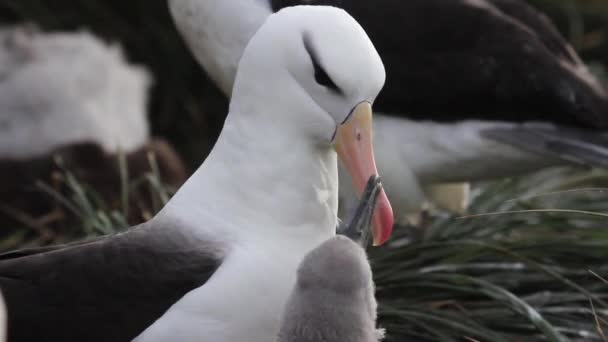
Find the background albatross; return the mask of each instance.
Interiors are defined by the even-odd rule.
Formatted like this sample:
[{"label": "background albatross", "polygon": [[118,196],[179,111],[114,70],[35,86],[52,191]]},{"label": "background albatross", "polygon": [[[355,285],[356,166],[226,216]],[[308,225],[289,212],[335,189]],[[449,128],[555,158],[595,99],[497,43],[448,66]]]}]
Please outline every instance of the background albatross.
[{"label": "background albatross", "polygon": [[[385,80],[383,64],[364,30],[345,11],[326,7],[296,7],[284,10],[269,18],[250,43],[241,61],[225,126],[210,156],[157,216],[151,220],[122,234],[72,245],[13,252],[0,257],[0,286],[7,302],[9,321],[8,332],[10,341],[127,341],[136,337],[136,341],[232,341],[268,342],[276,339],[282,310],[295,280],[296,268],[305,254],[334,235],[337,221],[337,154],[342,159],[362,192],[368,178],[376,172],[371,143],[371,106]],[[380,192],[374,211],[373,235],[377,245],[387,240],[392,227],[392,212],[385,194]]]},{"label": "background albatross", "polygon": [[[575,163],[608,166],[608,142],[600,136],[600,130],[608,130],[608,94],[590,73],[570,46],[546,17],[522,0],[264,0],[169,0],[171,11],[178,27],[197,59],[226,95],[230,96],[237,63],[247,42],[268,15],[284,7],[302,4],[339,6],[358,20],[374,42],[387,68],[387,84],[375,107],[385,115],[376,115],[374,120],[376,156],[385,187],[398,218],[417,211],[427,199],[436,201],[445,208],[456,211],[465,209],[467,202],[467,184],[454,185],[450,183],[509,176],[550,166]],[[348,185],[341,176],[341,198],[352,198]]]}]

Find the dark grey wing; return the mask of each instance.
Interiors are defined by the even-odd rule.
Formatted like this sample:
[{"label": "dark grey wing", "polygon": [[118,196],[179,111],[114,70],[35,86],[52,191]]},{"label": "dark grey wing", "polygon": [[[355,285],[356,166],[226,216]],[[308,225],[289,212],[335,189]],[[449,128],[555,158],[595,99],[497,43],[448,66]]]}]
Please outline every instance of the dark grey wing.
[{"label": "dark grey wing", "polygon": [[500,9],[504,13],[512,18],[517,20],[530,29],[556,57],[568,62],[573,65],[580,65],[583,63],[571,46],[561,34],[547,16],[533,7],[527,2],[523,0],[487,0],[493,5]]},{"label": "dark grey wing", "polygon": [[0,261],[0,286],[8,308],[8,341],[130,341],[162,315],[173,304],[188,292],[204,284],[221,262],[219,257],[177,234],[170,234],[171,229],[151,229],[145,226],[114,236],[52,250],[42,250],[38,253],[28,252],[21,255],[14,253],[12,258]]},{"label": "dark grey wing", "polygon": [[608,136],[602,135],[594,131],[583,130],[568,128],[528,127],[522,125],[509,128],[494,128],[485,130],[481,132],[482,136],[500,142],[504,143],[532,152],[543,154],[548,154],[581,165],[597,167],[608,168]]},{"label": "dark grey wing", "polygon": [[60,250],[81,245],[89,244],[103,239],[108,238],[108,236],[103,236],[95,238],[64,244],[55,245],[38,247],[26,248],[0,253],[0,261],[19,258],[32,255],[40,254],[53,251]]},{"label": "dark grey wing", "polygon": [[412,119],[450,122],[468,119],[515,122],[542,121],[564,125],[599,129],[608,128],[608,94],[584,68],[575,68],[567,56],[568,45],[546,21],[534,19],[533,8],[514,7],[515,2],[497,1],[496,6],[487,1],[443,0],[273,0],[273,10],[297,4],[332,5],[343,8],[357,19],[373,41],[384,62],[387,74],[385,86],[375,103],[375,110],[391,115],[398,115]]}]

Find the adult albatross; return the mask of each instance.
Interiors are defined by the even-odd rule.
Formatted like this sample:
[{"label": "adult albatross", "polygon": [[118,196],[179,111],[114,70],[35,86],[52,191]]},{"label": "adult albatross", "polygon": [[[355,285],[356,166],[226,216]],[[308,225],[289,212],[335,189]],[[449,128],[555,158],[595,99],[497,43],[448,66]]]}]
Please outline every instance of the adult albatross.
[{"label": "adult albatross", "polygon": [[[250,42],[241,61],[225,126],[213,150],[204,163],[153,219],[124,233],[92,241],[63,246],[13,252],[0,257],[0,286],[8,308],[10,341],[139,341],[235,341],[266,342],[275,340],[283,307],[295,280],[296,268],[305,254],[334,235],[337,221],[337,157],[342,159],[362,192],[368,177],[376,173],[371,143],[371,105],[383,86],[385,75],[381,60],[363,29],[344,11],[328,7],[295,7],[273,14]],[[377,245],[386,241],[392,228],[392,212],[386,196],[382,191],[374,208],[373,236]]]},{"label": "adult albatross", "polygon": [[[385,89],[376,102],[376,109],[386,115],[376,115],[374,121],[376,156],[385,187],[398,218],[417,210],[426,199],[438,201],[444,207],[454,210],[464,209],[468,187],[441,184],[514,175],[551,166],[575,163],[608,166],[608,144],[599,132],[608,129],[608,96],[549,20],[522,0],[303,0],[169,0],[171,11],[178,27],[201,64],[226,95],[230,96],[237,63],[247,42],[268,15],[281,8],[297,4],[332,5],[343,8],[359,21],[374,42],[386,66],[387,78]],[[340,197],[351,198],[351,194],[341,192],[348,189],[341,176]]]}]

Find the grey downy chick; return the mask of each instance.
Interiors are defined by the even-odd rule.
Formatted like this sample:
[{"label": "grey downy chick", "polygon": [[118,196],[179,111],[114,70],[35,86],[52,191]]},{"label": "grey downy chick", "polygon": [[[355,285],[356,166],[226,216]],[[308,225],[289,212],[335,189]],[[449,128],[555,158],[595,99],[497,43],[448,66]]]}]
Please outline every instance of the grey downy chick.
[{"label": "grey downy chick", "polygon": [[381,340],[384,335],[383,329],[376,329],[377,309],[371,268],[364,249],[369,240],[367,238],[376,197],[382,187],[379,178],[375,176],[368,181],[366,189],[350,223],[337,229],[339,234],[325,242],[308,254],[299,266],[296,285],[286,306],[277,342],[376,342]]}]

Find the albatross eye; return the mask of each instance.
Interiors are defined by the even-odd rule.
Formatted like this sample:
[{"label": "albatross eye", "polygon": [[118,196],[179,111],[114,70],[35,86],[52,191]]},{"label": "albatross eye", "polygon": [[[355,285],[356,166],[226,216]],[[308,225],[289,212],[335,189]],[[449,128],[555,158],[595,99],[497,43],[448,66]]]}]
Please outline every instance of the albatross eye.
[{"label": "albatross eye", "polygon": [[340,88],[336,85],[323,68],[318,63],[313,57],[312,61],[314,69],[314,74],[316,82],[324,86],[337,93],[341,93],[341,92]]},{"label": "albatross eye", "polygon": [[342,91],[335,83],[320,64],[317,57],[315,52],[310,43],[309,38],[306,34],[304,37],[304,45],[309,55],[310,55],[314,70],[314,76],[317,83],[325,87],[338,94],[342,94]]}]

